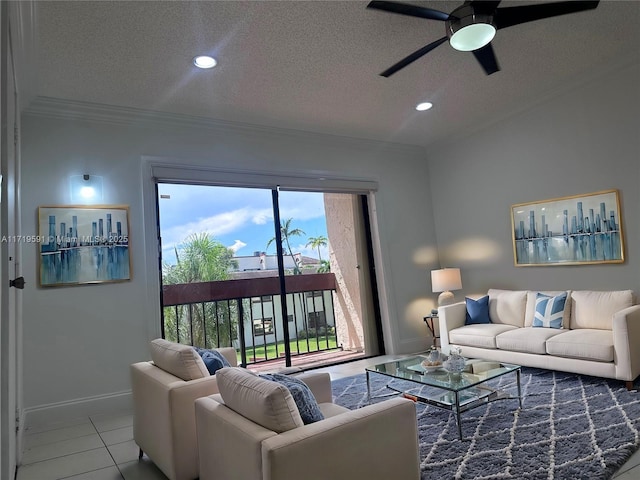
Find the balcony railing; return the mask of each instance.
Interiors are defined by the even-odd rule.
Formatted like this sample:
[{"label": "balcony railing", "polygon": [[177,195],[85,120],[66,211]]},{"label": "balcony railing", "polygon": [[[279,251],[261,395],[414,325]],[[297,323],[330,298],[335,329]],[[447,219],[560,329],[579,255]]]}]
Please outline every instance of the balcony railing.
[{"label": "balcony railing", "polygon": [[[280,283],[278,277],[253,278],[163,286],[163,334],[166,339],[205,348],[232,346],[238,349],[242,366],[281,358],[284,354],[284,321],[280,296]],[[290,349],[292,357],[308,353],[341,348],[337,343],[333,300],[336,288],[335,276],[331,273],[286,276],[285,281]]]}]

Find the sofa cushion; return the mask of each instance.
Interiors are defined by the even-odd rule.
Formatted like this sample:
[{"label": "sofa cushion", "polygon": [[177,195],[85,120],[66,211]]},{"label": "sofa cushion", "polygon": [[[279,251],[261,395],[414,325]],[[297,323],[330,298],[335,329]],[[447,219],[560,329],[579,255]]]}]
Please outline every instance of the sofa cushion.
[{"label": "sofa cushion", "polygon": [[493,349],[497,348],[495,339],[497,335],[518,328],[511,325],[497,324],[492,323],[490,324],[482,324],[463,326],[449,331],[449,341],[451,344]]},{"label": "sofa cushion", "polygon": [[209,376],[209,373],[203,361],[196,351],[190,346],[172,342],[162,339],[154,339],[150,344],[150,351],[152,360],[155,365],[160,368],[183,380],[188,381]]},{"label": "sofa cushion", "polygon": [[488,295],[476,300],[465,297],[466,309],[466,314],[465,325],[480,324],[484,324],[491,323],[491,320],[489,316],[489,297]]},{"label": "sofa cushion", "polygon": [[633,301],[633,295],[631,290],[623,291],[573,291],[571,294],[571,318],[570,329],[576,329],[581,328],[611,330],[613,315],[617,312],[631,306]]},{"label": "sofa cushion", "polygon": [[289,390],[295,402],[301,417],[305,425],[325,419],[314,395],[308,385],[294,377],[277,373],[271,374],[260,374],[260,377],[272,381],[282,384]]},{"label": "sofa cushion", "polygon": [[550,328],[559,329],[563,328],[563,319],[566,303],[567,305],[567,294],[563,293],[557,296],[550,296],[539,293],[537,295],[535,306],[535,313],[532,323],[532,327]]},{"label": "sofa cushion", "polygon": [[261,378],[255,374],[241,367],[226,367],[216,371],[216,377],[218,388],[226,406],[248,419],[264,427],[277,433],[281,433],[304,425],[297,407],[290,392],[284,385]]},{"label": "sofa cushion", "polygon": [[489,315],[493,323],[505,324],[520,327],[524,326],[524,322],[527,296],[527,291],[515,291],[507,290],[491,289],[488,291],[489,299]]},{"label": "sofa cushion", "polygon": [[579,329],[566,331],[549,339],[546,343],[547,353],[551,355],[603,362],[612,362],[614,358],[613,335],[613,331],[594,329],[584,329]]},{"label": "sofa cushion", "polygon": [[231,366],[229,362],[219,351],[193,347],[202,359],[210,375],[214,375],[216,371],[224,367],[229,367]]},{"label": "sofa cushion", "polygon": [[563,294],[567,294],[567,300],[564,305],[564,310],[562,320],[562,328],[569,328],[570,323],[571,303],[570,298],[571,290],[563,291],[527,291],[527,298],[525,314],[525,321],[524,326],[528,327],[532,326],[533,320],[535,313],[536,301],[538,293],[549,296],[558,296]]},{"label": "sofa cushion", "polygon": [[497,349],[504,350],[536,354],[546,354],[546,341],[551,338],[567,330],[547,328],[542,328],[522,327],[499,334],[496,338]]}]

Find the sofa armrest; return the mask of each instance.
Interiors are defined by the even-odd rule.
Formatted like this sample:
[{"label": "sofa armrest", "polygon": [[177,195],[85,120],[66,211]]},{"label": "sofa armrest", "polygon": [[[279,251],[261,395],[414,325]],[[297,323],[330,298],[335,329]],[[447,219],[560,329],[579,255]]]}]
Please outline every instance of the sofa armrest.
[{"label": "sofa armrest", "polygon": [[238,366],[237,357],[237,353],[234,347],[222,347],[220,348],[216,348],[216,350],[222,354],[225,357],[232,367],[234,367]]},{"label": "sofa armrest", "polygon": [[148,454],[165,474],[170,477],[197,476],[197,453],[194,406],[195,399],[218,392],[217,382],[214,376],[185,381],[161,369],[150,362],[140,362],[130,366],[132,386],[134,419],[133,427],[135,443]]},{"label": "sofa armrest", "polygon": [[[409,399],[395,398],[380,403],[343,413],[327,419],[288,431],[267,439],[262,442],[262,480],[285,480],[300,478],[300,472],[304,472],[304,480],[351,480],[355,479],[380,480],[396,479],[415,480],[420,479],[420,467],[415,406]],[[318,464],[319,453],[326,461]]]},{"label": "sofa armrest", "polygon": [[640,375],[640,348],[637,347],[640,345],[640,305],[633,305],[614,314],[612,324],[614,348],[614,359],[616,366],[616,378],[625,381],[632,381]]},{"label": "sofa armrest", "polygon": [[293,376],[308,385],[315,397],[318,403],[332,403],[333,399],[332,394],[330,374],[325,372],[319,373],[306,373]]},{"label": "sofa armrest", "polygon": [[200,471],[200,480],[231,479],[261,479],[261,449],[262,441],[277,434],[247,419],[216,400],[218,395],[201,398],[195,401],[195,409]]},{"label": "sofa armrest", "polygon": [[460,302],[450,305],[439,307],[438,311],[440,340],[442,353],[449,354],[450,346],[448,331],[464,326],[466,317],[466,302]]}]

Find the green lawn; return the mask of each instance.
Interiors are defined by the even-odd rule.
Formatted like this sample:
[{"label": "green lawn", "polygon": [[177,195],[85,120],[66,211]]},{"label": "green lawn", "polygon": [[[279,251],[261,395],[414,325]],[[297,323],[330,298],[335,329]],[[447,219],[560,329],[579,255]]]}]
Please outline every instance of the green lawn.
[{"label": "green lawn", "polygon": [[[304,339],[294,340],[290,342],[291,354],[312,352],[321,350],[338,348],[335,336],[329,336],[328,339],[324,337]],[[256,346],[254,354],[254,349],[248,346],[246,353],[248,362],[258,361],[265,359],[275,359],[284,354],[284,341],[263,346]],[[240,354],[238,354],[238,362],[241,362]],[[277,345],[277,353],[276,354],[276,347]],[[266,347],[266,356],[265,353],[265,348]]]}]

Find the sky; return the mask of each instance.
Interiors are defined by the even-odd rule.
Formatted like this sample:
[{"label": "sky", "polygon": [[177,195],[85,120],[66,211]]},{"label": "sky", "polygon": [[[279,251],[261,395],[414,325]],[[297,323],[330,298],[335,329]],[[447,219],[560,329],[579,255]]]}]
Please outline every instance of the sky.
[{"label": "sky", "polygon": [[[162,239],[163,261],[172,264],[176,262],[174,247],[179,247],[190,234],[207,232],[223,244],[235,251],[235,256],[251,256],[256,251],[265,251],[269,254],[276,254],[275,242],[266,248],[268,241],[275,236],[271,190],[247,188],[168,184],[158,184],[160,226]],[[280,191],[279,196],[281,222],[292,217],[291,227],[304,231],[305,235],[290,238],[293,253],[299,253],[318,259],[318,251],[305,246],[309,238],[323,235],[328,238],[325,218],[323,194],[314,192],[292,192]],[[321,251],[322,259],[328,259],[328,251],[325,246]]]}]

